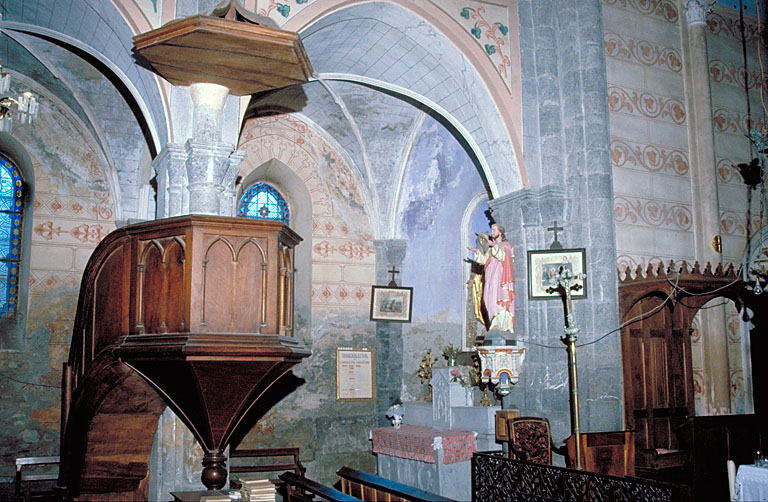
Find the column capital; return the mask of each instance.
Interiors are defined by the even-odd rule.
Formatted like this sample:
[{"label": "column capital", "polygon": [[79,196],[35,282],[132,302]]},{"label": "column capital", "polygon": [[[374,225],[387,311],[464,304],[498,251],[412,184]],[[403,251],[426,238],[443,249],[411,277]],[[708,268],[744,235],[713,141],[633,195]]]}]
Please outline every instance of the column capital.
[{"label": "column capital", "polygon": [[689,26],[706,25],[706,15],[712,11],[717,0],[683,0],[684,8]]}]

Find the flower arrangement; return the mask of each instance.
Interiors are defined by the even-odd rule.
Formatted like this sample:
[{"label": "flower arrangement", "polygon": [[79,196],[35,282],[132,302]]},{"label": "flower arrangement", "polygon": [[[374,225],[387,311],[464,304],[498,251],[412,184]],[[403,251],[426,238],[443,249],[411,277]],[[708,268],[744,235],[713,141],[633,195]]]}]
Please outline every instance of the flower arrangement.
[{"label": "flower arrangement", "polygon": [[402,405],[398,403],[393,405],[389,407],[387,412],[386,417],[391,419],[394,427],[396,428],[400,428],[404,417],[404,411]]},{"label": "flower arrangement", "polygon": [[458,366],[450,369],[451,382],[458,382],[463,386],[461,387],[466,387],[474,385],[472,381],[472,373],[469,367],[463,366]]},{"label": "flower arrangement", "polygon": [[444,358],[447,360],[448,366],[454,366],[457,358],[461,353],[461,350],[458,348],[454,348],[452,344],[450,344],[446,347],[444,347],[442,353]]}]

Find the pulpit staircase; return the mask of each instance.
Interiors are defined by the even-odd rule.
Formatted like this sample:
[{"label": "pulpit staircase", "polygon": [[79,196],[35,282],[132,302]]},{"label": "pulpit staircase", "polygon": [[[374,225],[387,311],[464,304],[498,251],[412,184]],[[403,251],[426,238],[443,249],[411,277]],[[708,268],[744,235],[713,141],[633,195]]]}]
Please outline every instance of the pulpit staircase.
[{"label": "pulpit staircase", "polygon": [[168,405],[187,426],[204,449],[202,482],[210,489],[218,489],[226,484],[225,450],[231,440],[253,424],[244,418],[264,404],[260,398],[310,352],[293,336],[293,252],[301,238],[287,226],[271,221],[192,215],[137,224],[116,230],[101,242],[91,257],[83,277],[69,357],[63,372],[61,465],[59,483],[72,496],[88,500],[146,500],[149,456],[159,417]]}]

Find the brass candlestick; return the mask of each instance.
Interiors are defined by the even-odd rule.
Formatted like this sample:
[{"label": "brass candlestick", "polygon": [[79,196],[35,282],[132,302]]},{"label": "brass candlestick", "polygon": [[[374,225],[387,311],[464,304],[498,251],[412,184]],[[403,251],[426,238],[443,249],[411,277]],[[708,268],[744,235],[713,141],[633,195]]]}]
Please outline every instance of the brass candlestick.
[{"label": "brass candlestick", "polygon": [[432,402],[432,387],[430,382],[432,377],[432,369],[433,365],[438,359],[432,357],[432,352],[430,348],[426,355],[422,359],[419,366],[418,375],[422,384],[427,382],[428,388],[428,393],[426,398],[426,402]]}]

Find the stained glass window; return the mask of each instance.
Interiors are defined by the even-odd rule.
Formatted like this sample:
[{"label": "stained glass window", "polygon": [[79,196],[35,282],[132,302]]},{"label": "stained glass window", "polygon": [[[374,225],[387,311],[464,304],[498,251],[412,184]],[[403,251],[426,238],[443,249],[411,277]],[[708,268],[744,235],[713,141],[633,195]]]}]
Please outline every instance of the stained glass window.
[{"label": "stained glass window", "polygon": [[278,190],[272,186],[266,183],[256,183],[243,193],[238,206],[238,216],[244,217],[277,220],[289,226],[289,211],[288,204]]},{"label": "stained glass window", "polygon": [[19,284],[22,226],[22,189],[23,185],[19,170],[6,158],[0,155],[0,317],[8,317],[14,315],[17,309],[18,289]]}]

